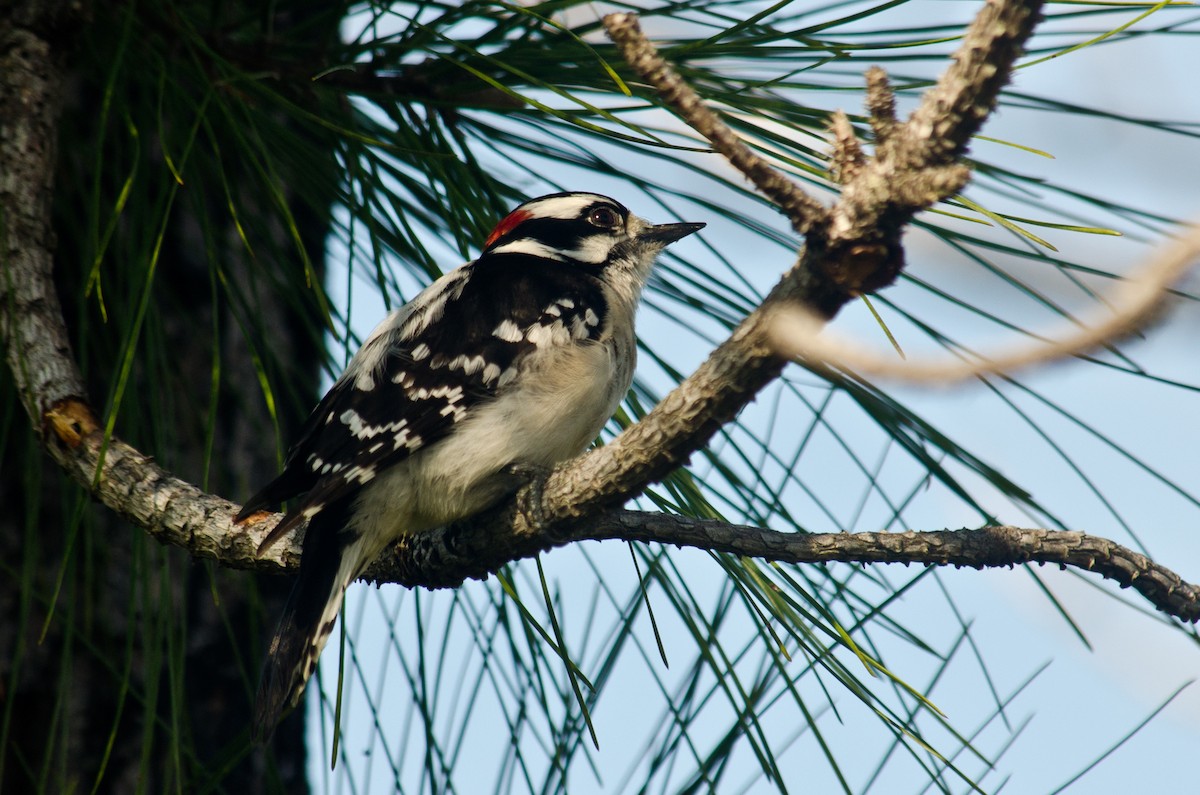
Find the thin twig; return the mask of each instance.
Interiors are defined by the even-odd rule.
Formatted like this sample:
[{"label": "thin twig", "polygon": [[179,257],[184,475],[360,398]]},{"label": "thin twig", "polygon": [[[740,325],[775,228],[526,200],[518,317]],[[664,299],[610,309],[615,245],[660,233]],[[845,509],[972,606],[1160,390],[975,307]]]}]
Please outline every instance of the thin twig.
[{"label": "thin twig", "polygon": [[948,68],[924,95],[911,117],[900,125],[896,122],[893,96],[885,73],[878,66],[868,70],[866,103],[876,138],[875,155],[855,179],[847,183],[831,213],[828,235],[831,248],[860,244],[874,229],[889,252],[889,259],[898,259],[898,230],[916,213],[962,189],[969,179],[969,171],[957,161],[994,108],[1002,88],[1008,81],[1017,58],[1040,17],[1042,0],[989,0],[968,26]]},{"label": "thin twig", "polygon": [[964,153],[969,143],[992,112],[1002,89],[1010,79],[1012,67],[1041,17],[1042,0],[989,0],[974,17],[952,59],[950,66],[933,87],[923,95],[917,108],[905,124],[908,134],[890,137],[880,156],[897,168],[927,167],[952,164]]},{"label": "thin twig", "polygon": [[866,73],[866,89],[865,106],[868,111],[868,117],[874,132],[877,146],[885,144],[890,141],[899,122],[896,116],[895,97],[886,71],[877,66],[871,66]]},{"label": "thin twig", "polygon": [[715,151],[723,156],[784,212],[798,233],[807,234],[816,226],[824,223],[828,211],[817,200],[805,193],[801,187],[747,147],[741,140],[674,70],[670,68],[641,30],[636,14],[615,13],[604,16],[603,23],[608,34],[621,51],[630,67],[657,90],[667,105],[677,111],[687,124],[711,143]]},{"label": "thin twig", "polygon": [[849,183],[858,177],[867,162],[865,154],[848,117],[843,111],[839,110],[832,114],[829,126],[833,138],[830,159],[830,174],[834,181],[843,184]]}]

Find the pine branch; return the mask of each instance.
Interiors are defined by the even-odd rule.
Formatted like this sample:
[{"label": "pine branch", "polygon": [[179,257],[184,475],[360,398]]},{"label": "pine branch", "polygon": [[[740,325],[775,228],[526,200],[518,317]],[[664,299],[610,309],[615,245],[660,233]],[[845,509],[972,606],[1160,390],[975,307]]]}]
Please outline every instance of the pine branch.
[{"label": "pine branch", "polygon": [[[467,579],[483,579],[510,563],[580,541],[622,540],[697,548],[786,563],[829,563],[949,565],[982,569],[1034,563],[1076,567],[1133,588],[1162,612],[1186,622],[1200,622],[1200,585],[1189,583],[1169,569],[1111,540],[1079,532],[1007,527],[896,533],[845,533],[803,534],[640,511],[615,511],[531,529],[528,507],[511,506],[478,519],[408,537],[367,571],[367,580],[433,588],[458,587]],[[282,540],[260,558],[255,550],[282,514],[263,515],[247,527],[233,525],[232,516],[241,507],[169,475],[150,459],[115,439],[105,452],[104,475],[93,492],[105,504],[164,543],[182,547],[196,557],[212,559],[227,567],[282,572],[298,568],[302,538],[299,533]],[[55,438],[65,439],[74,478],[83,483],[95,470],[105,438],[83,407],[68,401],[49,413]]]},{"label": "pine branch", "polygon": [[[892,533],[796,533],[656,513],[617,511],[581,522],[520,535],[505,534],[503,522],[456,526],[407,538],[389,557],[380,560],[367,574],[368,578],[412,586],[457,587],[465,578],[483,578],[508,562],[581,541],[624,540],[696,548],[785,563],[894,563],[983,568],[1011,567],[1025,563],[1052,564],[1075,567],[1132,588],[1165,613],[1188,622],[1200,622],[1200,586],[1188,583],[1169,569],[1111,540],[1079,532],[997,526],[970,529]],[[443,581],[429,581],[428,572],[450,575]]]},{"label": "pine branch", "polygon": [[[992,107],[1037,16],[1039,2],[990,2],[972,26],[953,65],[906,123],[892,118],[890,92],[881,71],[868,74],[868,104],[879,141],[874,158],[865,158],[840,130],[844,184],[842,198],[827,212],[817,212],[805,198],[793,201],[809,234],[800,258],[767,299],[697,371],[640,422],[608,446],[577,459],[527,486],[510,500],[469,523],[409,538],[369,573],[378,580],[433,587],[455,585],[537,552],[584,539],[620,539],[693,546],[789,562],[897,562],[984,567],[1044,561],[1080,567],[1133,587],[1163,611],[1189,622],[1199,619],[1197,588],[1152,561],[1115,543],[1084,534],[1010,528],[925,533],[805,535],[613,509],[683,463],[780,373],[785,362],[770,347],[767,316],[775,306],[794,301],[828,319],[856,294],[889,284],[903,265],[898,233],[915,212],[961,188],[967,174],[955,161]],[[51,275],[50,207],[56,121],[62,89],[58,59],[46,40],[30,30],[15,28],[0,64],[0,202],[3,206],[3,260],[0,264],[0,323],[8,364],[32,423],[48,452],[76,481],[112,509],[161,540],[232,567],[285,570],[297,567],[301,542],[294,535],[259,559],[254,550],[279,516],[236,527],[230,521],[238,506],[172,476],[143,454],[105,433],[92,411],[71,353]],[[723,137],[715,115],[706,122],[714,138]],[[655,73],[670,74],[660,58]]]}]

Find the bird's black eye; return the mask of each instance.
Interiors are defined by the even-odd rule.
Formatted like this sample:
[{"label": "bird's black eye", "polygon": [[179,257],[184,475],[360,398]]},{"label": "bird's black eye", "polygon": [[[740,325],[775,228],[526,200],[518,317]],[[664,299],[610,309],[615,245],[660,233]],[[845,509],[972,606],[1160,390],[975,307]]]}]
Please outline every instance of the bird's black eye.
[{"label": "bird's black eye", "polygon": [[621,221],[619,214],[613,208],[605,206],[601,206],[592,210],[588,216],[588,222],[597,227],[604,229],[612,229],[618,227]]}]

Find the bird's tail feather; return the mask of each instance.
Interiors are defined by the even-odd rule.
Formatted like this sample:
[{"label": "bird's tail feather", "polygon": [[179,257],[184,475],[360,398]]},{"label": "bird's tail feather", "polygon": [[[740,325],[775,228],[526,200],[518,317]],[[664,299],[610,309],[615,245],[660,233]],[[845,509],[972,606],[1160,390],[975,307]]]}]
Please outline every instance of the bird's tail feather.
[{"label": "bird's tail feather", "polygon": [[265,742],[284,714],[299,702],[320,655],[329,638],[343,602],[345,589],[360,572],[363,563],[356,539],[342,532],[345,517],[331,505],[312,518],[306,532],[299,577],[292,591],[269,647],[254,705],[252,735],[257,742]]}]

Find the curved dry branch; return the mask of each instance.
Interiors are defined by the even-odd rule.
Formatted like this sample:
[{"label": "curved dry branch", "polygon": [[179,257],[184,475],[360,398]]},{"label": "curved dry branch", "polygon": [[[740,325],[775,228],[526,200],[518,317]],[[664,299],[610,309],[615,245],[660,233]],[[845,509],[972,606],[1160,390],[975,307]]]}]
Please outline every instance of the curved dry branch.
[{"label": "curved dry branch", "polygon": [[72,357],[59,300],[52,281],[54,241],[51,212],[56,156],[57,129],[63,94],[63,56],[53,51],[48,39],[35,30],[36,20],[12,23],[0,45],[0,285],[0,305],[4,314],[0,326],[7,361],[23,405],[39,431],[43,413],[59,400],[84,394],[82,378]]},{"label": "curved dry branch", "polygon": [[[486,574],[511,561],[580,539],[623,539],[685,545],[793,562],[840,560],[988,566],[1034,561],[1080,566],[1135,587],[1160,608],[1189,622],[1197,619],[1197,588],[1143,557],[1109,541],[1085,535],[1009,528],[934,533],[799,535],[644,513],[610,511],[682,463],[782,370],[783,360],[769,346],[766,319],[772,306],[795,300],[830,318],[857,291],[888,280],[899,266],[897,231],[913,212],[960,186],[966,172],[949,164],[991,108],[1040,4],[993,1],[968,34],[957,62],[911,121],[899,125],[890,115],[890,96],[882,72],[868,74],[868,102],[881,147],[870,161],[845,140],[846,192],[819,224],[810,206],[809,239],[800,259],[766,300],[702,366],[644,419],[607,447],[576,459],[471,523],[412,537],[369,572],[376,579],[435,587]],[[254,550],[278,515],[235,528],[230,519],[238,506],[171,476],[145,455],[104,433],[89,405],[71,350],[51,277],[52,241],[50,206],[61,75],[57,58],[43,38],[20,30],[4,52],[0,72],[0,199],[4,212],[2,260],[0,264],[0,324],[8,365],[31,421],[49,454],[77,481],[110,508],[165,542],[232,567],[284,570],[298,565],[300,543],[293,535],[260,559]],[[879,191],[880,181],[921,190]],[[659,58],[658,72],[670,74]]]},{"label": "curved dry branch", "polygon": [[1104,303],[1111,311],[1093,323],[1073,329],[1061,338],[980,356],[976,359],[898,359],[872,352],[849,341],[821,333],[825,325],[818,316],[799,307],[781,308],[771,322],[772,341],[780,354],[809,363],[851,371],[863,376],[946,386],[990,375],[1010,374],[1017,370],[1076,356],[1134,334],[1165,311],[1169,288],[1200,262],[1200,224],[1137,268]]}]

